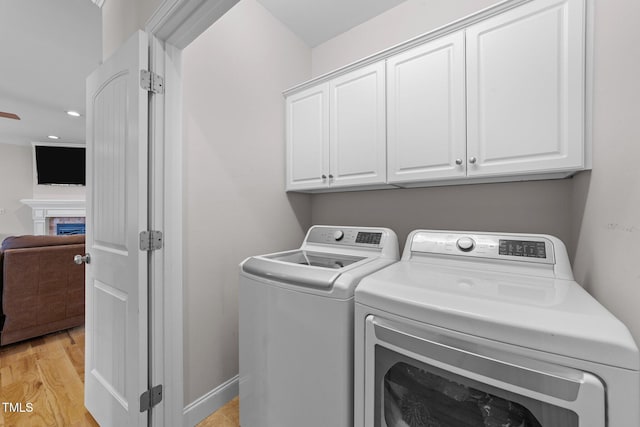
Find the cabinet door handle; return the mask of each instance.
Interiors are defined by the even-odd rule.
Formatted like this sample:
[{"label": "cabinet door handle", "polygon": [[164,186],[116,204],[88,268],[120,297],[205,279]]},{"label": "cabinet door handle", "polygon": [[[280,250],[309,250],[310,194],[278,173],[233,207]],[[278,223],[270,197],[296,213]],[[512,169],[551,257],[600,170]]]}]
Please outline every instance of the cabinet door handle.
[{"label": "cabinet door handle", "polygon": [[333,179],[334,178],[332,174],[329,174],[329,179]]},{"label": "cabinet door handle", "polygon": [[456,165],[462,165],[463,162],[461,158],[460,160],[459,158],[455,160]]},{"label": "cabinet door handle", "polygon": [[477,160],[476,157],[470,157],[469,159],[469,163],[474,164],[475,164]]},{"label": "cabinet door handle", "polygon": [[323,173],[321,177],[323,180],[327,178],[328,177],[324,174]]}]

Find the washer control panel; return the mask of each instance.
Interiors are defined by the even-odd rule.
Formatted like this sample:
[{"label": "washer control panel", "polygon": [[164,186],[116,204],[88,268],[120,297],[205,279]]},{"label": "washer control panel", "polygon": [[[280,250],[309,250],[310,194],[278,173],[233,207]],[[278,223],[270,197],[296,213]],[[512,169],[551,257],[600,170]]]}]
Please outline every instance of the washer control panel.
[{"label": "washer control panel", "polygon": [[312,243],[369,247],[373,247],[377,248],[382,246],[383,242],[383,231],[374,229],[352,228],[345,228],[318,226],[311,228],[307,236],[306,241]]},{"label": "washer control panel", "polygon": [[413,234],[411,245],[411,252],[484,258],[491,258],[495,259],[537,263],[554,264],[555,262],[553,243],[550,239],[540,235],[467,233],[428,231],[418,231]]}]

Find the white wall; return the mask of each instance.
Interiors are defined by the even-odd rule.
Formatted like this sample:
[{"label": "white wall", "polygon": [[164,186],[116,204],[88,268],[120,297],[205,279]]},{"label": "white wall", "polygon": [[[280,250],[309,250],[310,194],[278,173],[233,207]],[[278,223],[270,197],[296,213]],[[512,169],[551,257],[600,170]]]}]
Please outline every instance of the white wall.
[{"label": "white wall", "polygon": [[576,251],[574,269],[577,279],[600,301],[630,327],[636,341],[640,345],[640,247],[637,242],[640,237],[640,168],[638,164],[640,157],[640,57],[637,43],[640,38],[640,3],[636,0],[597,0],[596,4],[595,35],[594,129],[593,172],[581,174],[575,181],[572,215],[576,238]]},{"label": "white wall", "polygon": [[312,72],[314,77],[326,73],[362,58],[373,54],[448,23],[499,2],[498,0],[407,0],[396,7],[314,48],[312,52]]},{"label": "white wall", "polygon": [[151,16],[154,11],[162,4],[162,0],[106,0],[102,9],[102,56],[104,60],[110,57],[133,33],[139,29],[144,29],[146,22]]},{"label": "white wall", "polygon": [[32,167],[32,148],[28,146],[0,144],[0,212],[5,211],[0,214],[0,241],[10,235],[33,234],[33,226],[31,208],[21,203],[20,200],[32,198],[34,186]]},{"label": "white wall", "polygon": [[309,196],[284,193],[284,109],[283,90],[310,77],[310,50],[254,0],[243,0],[183,51],[183,79],[184,101],[183,119],[184,161],[184,288],[185,295],[184,400],[186,405],[238,374],[238,319],[237,302],[238,264],[248,256],[298,247],[309,225],[310,213]]},{"label": "white wall", "polygon": [[53,199],[76,200],[84,200],[86,197],[86,186],[66,186],[39,185],[34,182],[33,189],[33,199]]},{"label": "white wall", "polygon": [[[640,343],[640,318],[637,307],[640,296],[640,247],[636,242],[640,234],[640,169],[637,165],[640,154],[638,119],[640,115],[640,55],[634,55],[640,35],[640,3],[634,0],[595,0],[594,134],[593,171],[580,173],[572,180],[513,183],[316,195],[312,196],[312,223],[336,223],[389,226],[397,231],[401,240],[413,228],[438,228],[537,232],[557,235],[568,245],[577,280],[631,329],[636,341]],[[401,5],[312,50],[314,77],[351,62],[497,2],[493,1],[409,0]]]},{"label": "white wall", "polygon": [[0,213],[0,242],[9,235],[33,234],[32,209],[19,201],[23,199],[52,199],[79,200],[85,199],[85,186],[72,186],[68,187],[62,186],[37,185],[34,162],[34,150],[32,146],[5,144],[0,143],[0,212],[4,209],[4,213]]}]

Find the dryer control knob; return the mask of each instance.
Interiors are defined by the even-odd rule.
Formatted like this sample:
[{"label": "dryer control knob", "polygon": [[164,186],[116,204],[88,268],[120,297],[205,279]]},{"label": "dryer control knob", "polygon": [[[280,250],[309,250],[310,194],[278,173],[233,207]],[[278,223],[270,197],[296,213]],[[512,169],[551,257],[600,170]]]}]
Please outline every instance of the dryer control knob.
[{"label": "dryer control knob", "polygon": [[344,232],[340,230],[338,230],[334,232],[334,238],[337,242],[338,241],[342,240],[344,236]]},{"label": "dryer control knob", "polygon": [[457,240],[457,247],[464,252],[468,252],[474,249],[475,245],[475,241],[472,238],[468,237],[463,237]]}]

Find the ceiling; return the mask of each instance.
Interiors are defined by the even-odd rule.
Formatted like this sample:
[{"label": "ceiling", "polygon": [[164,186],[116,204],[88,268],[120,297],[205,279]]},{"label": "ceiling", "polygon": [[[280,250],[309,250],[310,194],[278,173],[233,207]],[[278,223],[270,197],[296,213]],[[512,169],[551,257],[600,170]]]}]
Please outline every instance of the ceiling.
[{"label": "ceiling", "polygon": [[[33,142],[63,143],[85,143],[85,78],[100,64],[102,28],[100,9],[95,0],[0,0],[0,59],[0,112],[16,113],[22,120],[0,118],[0,143],[29,145]],[[401,3],[406,0],[257,0],[270,12],[309,46],[314,47],[344,32]],[[69,109],[82,113],[81,118],[73,118],[65,114]],[[61,138],[56,141],[47,138],[53,134]]]},{"label": "ceiling", "polygon": [[[19,121],[0,117],[0,143],[20,144],[29,145],[34,142],[81,143],[85,142],[85,78],[100,64],[102,28],[100,8],[89,0],[0,0],[0,103],[0,111],[14,113],[21,117]],[[79,118],[73,118],[65,114],[66,110],[75,110],[83,115]],[[58,141],[49,140],[48,135],[60,136]]]},{"label": "ceiling", "polygon": [[272,14],[293,32],[299,36],[309,47],[314,47],[368,20],[404,2],[406,0],[257,0]]}]

